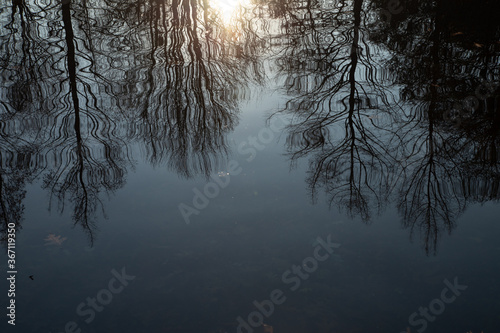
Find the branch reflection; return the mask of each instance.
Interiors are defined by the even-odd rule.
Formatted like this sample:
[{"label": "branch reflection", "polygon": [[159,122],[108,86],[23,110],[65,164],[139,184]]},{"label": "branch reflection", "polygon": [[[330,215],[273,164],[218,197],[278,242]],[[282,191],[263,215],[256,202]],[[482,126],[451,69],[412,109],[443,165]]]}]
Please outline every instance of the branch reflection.
[{"label": "branch reflection", "polygon": [[13,220],[20,229],[23,208],[24,184],[43,177],[43,187],[50,192],[51,206],[56,205],[61,213],[69,202],[72,207],[74,222],[85,230],[93,244],[99,210],[104,214],[104,198],[124,186],[127,170],[133,165],[131,143],[138,143],[150,162],[157,165],[168,165],[181,175],[189,178],[200,174],[208,177],[227,152],[226,136],[236,125],[238,101],[248,95],[247,84],[263,79],[257,56],[263,41],[256,34],[257,27],[243,16],[251,14],[244,11],[228,27],[221,22],[206,2],[193,0],[155,1],[149,3],[65,1],[58,3],[19,0],[0,14],[9,23],[1,28],[1,43],[6,52],[2,59],[2,101],[0,114],[1,194],[2,237],[5,242],[7,224]]},{"label": "branch reflection", "polygon": [[[280,75],[286,75],[288,93],[293,96],[283,111],[294,116],[294,121],[290,127],[287,141],[293,163],[299,158],[311,156],[308,182],[314,199],[319,187],[324,188],[330,203],[367,222],[372,220],[372,209],[379,211],[391,200],[396,200],[405,227],[412,233],[420,231],[426,253],[435,253],[441,231],[451,232],[467,203],[498,199],[498,85],[489,90],[489,96],[469,98],[483,82],[499,82],[498,61],[497,26],[486,26],[480,36],[469,36],[455,31],[475,31],[474,15],[468,18],[454,16],[467,11],[462,8],[448,12],[455,5],[443,0],[431,6],[419,1],[409,4],[400,15],[394,15],[387,25],[378,15],[383,3],[355,0],[351,2],[341,1],[331,7],[322,2],[304,1],[278,3],[272,9],[272,15],[282,18],[282,33],[273,44],[284,45],[279,52]],[[467,110],[472,99],[474,111],[456,114],[456,103],[461,101]],[[457,38],[464,35],[470,40],[481,40],[481,45]],[[454,54],[445,59],[444,54]]]}]

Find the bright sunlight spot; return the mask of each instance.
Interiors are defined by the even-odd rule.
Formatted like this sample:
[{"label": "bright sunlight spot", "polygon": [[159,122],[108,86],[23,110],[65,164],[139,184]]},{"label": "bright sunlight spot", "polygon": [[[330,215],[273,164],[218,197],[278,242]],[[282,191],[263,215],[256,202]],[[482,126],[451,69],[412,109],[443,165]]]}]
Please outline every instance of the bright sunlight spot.
[{"label": "bright sunlight spot", "polygon": [[226,23],[230,23],[233,18],[237,13],[241,6],[245,6],[249,4],[251,0],[210,0],[211,7],[218,11],[221,16],[222,20]]}]

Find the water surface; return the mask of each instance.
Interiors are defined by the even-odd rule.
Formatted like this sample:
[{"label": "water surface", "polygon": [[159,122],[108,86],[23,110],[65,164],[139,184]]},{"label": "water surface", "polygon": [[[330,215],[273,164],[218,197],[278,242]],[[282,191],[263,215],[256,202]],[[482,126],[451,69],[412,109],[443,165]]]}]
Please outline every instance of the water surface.
[{"label": "water surface", "polygon": [[15,327],[4,314],[2,332],[423,332],[494,332],[500,322],[498,297],[500,186],[500,29],[496,2],[448,1],[265,1],[181,0],[141,2],[107,0],[79,1],[19,0],[1,2],[0,23],[0,219],[4,254],[1,266],[8,278],[8,235],[15,234],[16,297],[7,295],[10,283],[1,282],[3,309],[16,299]]}]

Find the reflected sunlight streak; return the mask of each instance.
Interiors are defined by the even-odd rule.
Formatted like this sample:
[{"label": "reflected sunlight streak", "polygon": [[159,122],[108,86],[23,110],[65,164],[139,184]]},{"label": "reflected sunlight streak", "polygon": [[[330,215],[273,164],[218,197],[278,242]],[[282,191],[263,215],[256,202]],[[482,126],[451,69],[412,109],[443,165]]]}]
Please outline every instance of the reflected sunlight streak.
[{"label": "reflected sunlight streak", "polygon": [[241,7],[244,7],[250,4],[250,0],[210,0],[210,6],[219,12],[223,21],[226,24],[230,23]]}]

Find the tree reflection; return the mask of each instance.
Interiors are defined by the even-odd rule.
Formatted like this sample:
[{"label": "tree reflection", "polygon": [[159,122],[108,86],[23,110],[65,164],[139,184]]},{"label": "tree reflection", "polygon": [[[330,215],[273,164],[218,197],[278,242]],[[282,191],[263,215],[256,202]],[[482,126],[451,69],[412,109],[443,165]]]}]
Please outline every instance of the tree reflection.
[{"label": "tree reflection", "polygon": [[98,209],[103,209],[103,198],[124,185],[126,171],[132,164],[130,143],[137,143],[150,164],[168,166],[183,177],[209,176],[227,155],[226,136],[238,122],[238,102],[248,95],[248,85],[263,82],[261,53],[271,32],[271,45],[278,45],[276,63],[291,97],[283,111],[293,116],[287,143],[293,162],[311,155],[308,182],[314,201],[320,188],[327,192],[330,203],[367,222],[397,194],[397,203],[405,228],[421,231],[427,252],[434,252],[441,230],[450,232],[467,203],[499,199],[499,147],[498,88],[481,82],[499,82],[498,24],[493,16],[476,23],[485,12],[466,0],[457,5],[450,1],[408,1],[401,12],[385,21],[376,15],[386,4],[380,1],[254,1],[255,8],[242,10],[229,22],[224,22],[208,0],[177,0],[141,2],[119,1],[48,2],[15,0],[0,13],[2,58],[0,121],[0,206],[3,225],[22,219],[24,184],[41,177],[61,211],[70,201],[75,222],[88,232],[92,241]]},{"label": "tree reflection", "polygon": [[[405,132],[404,146],[407,152],[404,156],[410,171],[402,188],[398,205],[404,217],[404,225],[412,230],[419,229],[425,238],[425,251],[435,251],[441,229],[451,232],[455,224],[455,220],[466,207],[466,202],[484,202],[485,198],[498,200],[498,186],[494,184],[498,176],[499,161],[494,153],[482,155],[481,151],[495,152],[499,139],[498,122],[494,120],[499,108],[494,102],[498,95],[494,88],[486,95],[480,92],[481,81],[497,82],[500,78],[498,71],[499,49],[496,43],[498,36],[498,22],[482,18],[482,27],[477,26],[475,19],[479,11],[484,16],[484,11],[466,0],[459,5],[446,1],[438,1],[432,6],[422,4],[408,11],[406,15],[396,19],[392,23],[409,29],[388,29],[378,35],[386,35],[384,42],[395,55],[388,63],[390,68],[395,74],[396,82],[403,85],[402,100],[408,103],[411,122],[401,127],[400,133]],[[414,40],[410,45],[402,41]],[[421,21],[427,22],[422,28]],[[474,101],[473,108],[469,102]]]},{"label": "tree reflection", "polygon": [[7,23],[2,27],[0,38],[2,54],[0,61],[1,74],[0,79],[1,92],[0,103],[0,231],[0,241],[7,246],[8,230],[13,226],[16,231],[20,230],[24,209],[23,200],[26,193],[25,189],[26,183],[30,183],[38,172],[37,167],[40,161],[37,154],[38,148],[33,139],[38,133],[36,119],[30,118],[29,110],[33,105],[37,95],[41,94],[42,86],[36,83],[40,73],[37,69],[38,60],[36,55],[41,49],[39,42],[33,36],[34,27],[33,20],[34,15],[23,0],[12,1],[12,6],[3,8],[0,21]]},{"label": "tree reflection", "polygon": [[[2,157],[0,197],[3,232],[8,222],[15,221],[20,226],[22,215],[23,184],[43,176],[43,187],[51,192],[51,202],[62,212],[68,202],[72,205],[74,222],[85,229],[93,243],[99,210],[104,213],[103,198],[124,185],[127,168],[131,166],[130,142],[139,142],[151,163],[159,165],[168,164],[181,175],[191,177],[200,174],[208,176],[226,152],[225,136],[236,125],[238,100],[245,94],[244,85],[262,79],[257,54],[261,41],[255,32],[256,26],[242,17],[225,27],[205,1],[182,0],[169,2],[155,1],[148,3],[116,2],[75,2],[49,3],[14,1],[9,13],[1,13],[11,21],[1,31],[2,48],[6,51],[3,60],[0,152]],[[20,155],[31,162],[25,167],[14,171],[19,165]]]},{"label": "tree reflection", "polygon": [[280,15],[290,18],[283,25],[285,33],[278,37],[287,40],[279,58],[282,74],[287,75],[287,88],[289,93],[297,95],[287,105],[285,112],[293,114],[296,120],[289,128],[288,146],[292,154],[292,161],[310,154],[315,155],[311,161],[308,182],[314,198],[317,188],[323,187],[328,194],[330,202],[354,216],[359,216],[367,223],[371,218],[373,205],[378,210],[383,207],[392,179],[394,166],[397,162],[394,153],[382,138],[392,133],[390,124],[397,115],[387,108],[390,92],[383,88],[383,82],[377,80],[377,60],[369,51],[366,42],[366,33],[362,19],[365,15],[364,0],[356,0],[352,2],[340,2],[336,8],[323,8],[319,2],[298,2],[291,8],[305,8],[300,12],[285,12]]},{"label": "tree reflection", "polygon": [[[227,148],[225,136],[236,126],[238,100],[247,93],[244,88],[252,81],[259,81],[262,75],[256,54],[261,43],[250,20],[242,16],[228,27],[218,21],[214,10],[209,7],[207,1],[182,0],[169,2],[157,1],[136,6],[121,2],[116,4],[119,11],[131,16],[145,18],[137,22],[127,22],[134,31],[127,36],[132,43],[128,46],[138,52],[120,55],[119,62],[132,63],[140,58],[141,62],[125,69],[122,75],[127,86],[122,87],[123,95],[119,97],[122,107],[134,106],[138,111],[129,114],[130,122],[134,124],[132,135],[143,140],[146,154],[151,163],[160,164],[166,159],[174,171],[188,178],[200,173],[208,177],[226,153]],[[121,33],[110,39],[124,38]],[[131,99],[129,94],[131,89],[136,92]]]},{"label": "tree reflection", "polygon": [[[59,159],[63,162],[46,175],[43,186],[52,192],[63,206],[69,194],[69,200],[73,205],[74,212],[73,217],[76,223],[82,226],[88,233],[93,243],[94,216],[99,205],[103,208],[100,196],[101,192],[109,193],[124,185],[125,161],[122,155],[122,140],[112,135],[115,129],[113,122],[118,119],[111,118],[112,114],[104,112],[95,102],[96,98],[92,90],[92,85],[79,76],[77,72],[77,56],[76,39],[73,28],[74,23],[71,14],[71,2],[64,2],[61,6],[63,27],[67,53],[64,55],[68,78],[64,81],[68,83],[69,89],[61,95],[60,99],[71,102],[71,106],[61,111],[60,115],[63,119],[54,119],[62,128],[66,128],[64,142],[55,142],[54,149],[67,155]],[[89,58],[91,67],[94,59]],[[81,108],[80,101],[86,106]]]},{"label": "tree reflection", "polygon": [[[5,134],[1,137],[12,142],[12,138],[17,138],[17,142],[7,147],[3,154],[16,154],[20,150],[29,150],[32,163],[29,168],[29,174],[43,175],[45,188],[49,189],[52,197],[57,197],[60,211],[64,209],[65,202],[70,202],[73,207],[73,220],[87,232],[91,243],[93,242],[97,207],[102,204],[101,194],[109,193],[123,185],[125,161],[122,150],[124,146],[123,141],[116,136],[113,114],[104,111],[93,90],[107,87],[103,83],[97,81],[85,73],[88,68],[94,66],[94,59],[80,45],[91,45],[92,41],[88,35],[82,38],[74,33],[74,21],[79,19],[71,14],[72,3],[68,1],[61,4],[41,8],[32,3],[28,5],[24,3],[20,8],[26,12],[31,8],[30,15],[19,14],[20,22],[16,22],[16,8],[14,6],[10,32],[2,37],[12,41],[17,40],[18,25],[22,32],[18,43],[30,47],[21,47],[17,45],[5,45],[14,51],[18,48],[22,50],[20,58],[17,52],[12,52],[12,57],[6,59],[5,66],[9,68],[19,62],[26,74],[18,77],[17,81],[13,81],[8,77],[4,77],[8,87],[6,91],[7,96],[11,96],[4,105],[4,124]],[[25,82],[22,95],[13,91],[21,91],[19,82]],[[41,29],[40,25],[46,25],[50,29]]]},{"label": "tree reflection", "polygon": [[[284,18],[281,25],[284,33],[278,37],[285,46],[280,50],[278,61],[283,75],[287,76],[287,91],[294,95],[284,111],[294,115],[294,122],[289,128],[288,144],[293,160],[312,155],[308,180],[314,199],[317,188],[323,187],[331,203],[368,222],[372,218],[371,207],[380,208],[395,196],[405,226],[412,232],[420,231],[426,252],[435,252],[439,236],[442,231],[452,232],[456,220],[466,207],[466,203],[498,199],[498,90],[490,89],[488,98],[477,97],[474,106],[470,105],[471,97],[483,81],[498,82],[498,25],[483,27],[485,34],[467,35],[467,31],[476,31],[473,18],[456,17],[468,11],[444,1],[433,4],[416,1],[407,4],[400,15],[394,15],[388,24],[374,13],[380,12],[382,3],[357,0],[350,2],[339,1],[333,8],[320,1],[298,1],[275,4],[271,15]],[[399,98],[395,98],[391,91],[401,91]]]}]

